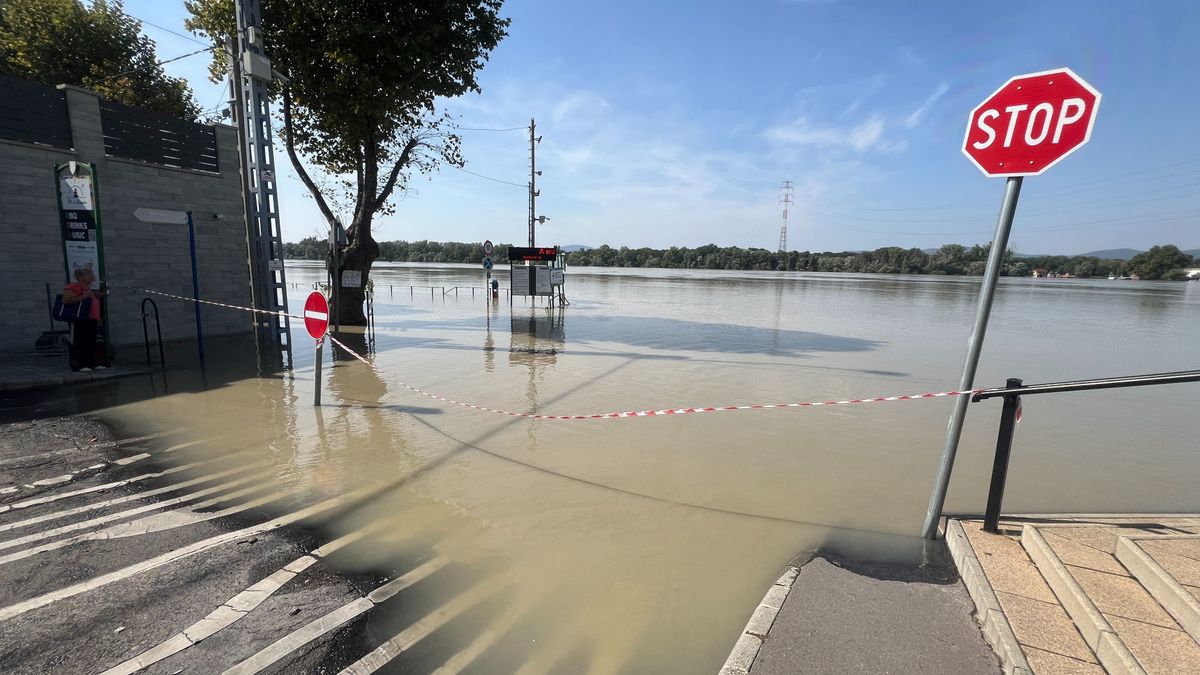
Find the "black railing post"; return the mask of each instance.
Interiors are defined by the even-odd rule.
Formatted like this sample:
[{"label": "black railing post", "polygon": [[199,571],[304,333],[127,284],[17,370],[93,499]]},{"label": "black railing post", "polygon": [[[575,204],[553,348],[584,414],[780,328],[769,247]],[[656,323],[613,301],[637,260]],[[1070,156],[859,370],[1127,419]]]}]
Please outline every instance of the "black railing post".
[{"label": "black railing post", "polygon": [[141,310],[146,361],[146,365],[150,365],[152,363],[148,332],[148,326],[147,322],[148,314],[146,310],[146,304],[147,298],[142,301],[141,306]]},{"label": "black railing post", "polygon": [[153,308],[156,327],[156,333],[161,367],[165,368],[165,360],[163,343],[161,335],[161,325],[156,302],[151,298],[144,298],[141,304],[141,308],[146,358],[146,365],[152,364],[148,333],[147,320],[149,313],[146,308],[148,303]]},{"label": "black railing post", "polygon": [[[998,533],[998,525],[1012,444],[1020,401],[1020,394],[1005,394],[997,441],[994,463],[984,522],[984,530],[991,533]],[[1006,389],[1021,389],[1022,380],[1010,377],[1006,382]]]}]

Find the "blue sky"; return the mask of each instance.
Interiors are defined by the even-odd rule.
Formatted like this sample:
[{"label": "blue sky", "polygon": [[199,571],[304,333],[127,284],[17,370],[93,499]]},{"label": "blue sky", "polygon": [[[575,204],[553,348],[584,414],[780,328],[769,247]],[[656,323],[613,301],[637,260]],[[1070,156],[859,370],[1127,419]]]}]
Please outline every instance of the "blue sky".
[{"label": "blue sky", "polygon": [[[550,219],[538,229],[538,245],[692,246],[710,243],[775,249],[780,231],[779,184],[787,178],[797,186],[789,224],[789,249],[854,250],[890,245],[927,248],[950,242],[970,244],[990,240],[1004,181],[984,177],[960,152],[968,112],[1012,75],[1068,66],[1104,94],[1091,142],[1045,174],[1026,180],[1011,240],[1022,253],[1063,253],[1169,243],[1200,248],[1200,135],[1197,131],[1200,2],[1173,0],[1139,3],[1110,0],[990,3],[746,0],[560,2],[551,0],[511,0],[502,11],[513,23],[480,77],[483,93],[444,103],[464,127],[515,128],[538,119],[539,211]],[[523,242],[527,237],[526,190],[448,167],[414,182],[394,215],[376,222],[379,239]],[[468,171],[523,185],[528,181],[527,137],[521,132],[462,131]],[[285,239],[294,240],[324,230],[318,212],[289,168],[280,190]],[[188,78],[203,108],[218,106],[227,90],[206,80],[204,55],[167,64],[168,73]],[[127,0],[126,12],[180,33],[185,11],[176,0]],[[145,24],[163,59],[195,50],[198,44]]]}]

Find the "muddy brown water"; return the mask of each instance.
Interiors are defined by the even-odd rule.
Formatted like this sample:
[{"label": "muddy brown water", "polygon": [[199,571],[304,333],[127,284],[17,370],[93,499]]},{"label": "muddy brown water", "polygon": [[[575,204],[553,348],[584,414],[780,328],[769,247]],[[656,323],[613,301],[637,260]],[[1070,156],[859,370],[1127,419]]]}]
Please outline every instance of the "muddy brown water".
[{"label": "muddy brown water", "polygon": [[[502,592],[481,623],[507,627],[487,653],[491,663],[586,672],[715,672],[771,578],[796,554],[827,543],[851,555],[911,560],[953,401],[948,399],[590,421],[534,420],[470,410],[413,393],[402,382],[449,398],[506,411],[565,414],[857,398],[955,389],[978,291],[978,279],[738,272],[570,269],[566,290],[572,306],[559,310],[525,300],[487,299],[481,269],[471,266],[379,265],[376,269],[375,372],[350,358],[326,365],[322,408],[313,408],[312,341],[294,326],[296,369],[282,378],[226,377],[210,388],[157,396],[112,394],[103,414],[131,427],[184,429],[218,452],[244,447],[272,462],[275,482],[329,495],[380,482],[394,485],[368,508],[326,524],[333,536],[385,517],[398,519],[392,538],[423,538],[439,554],[477,572],[430,586],[448,599],[478,582]],[[1017,432],[1005,506],[1009,512],[1198,510],[1195,404],[1200,384],[1122,390],[1027,397]],[[1200,365],[1200,283],[1008,279],[1001,283],[977,383],[991,386],[1019,376],[1029,383],[1188,369]],[[993,401],[971,405],[947,509],[978,512],[984,504],[1000,404]],[[389,545],[383,543],[334,560],[347,569],[386,567]],[[294,310],[323,271],[314,265],[289,265]],[[442,638],[478,636],[483,627],[451,623]],[[246,363],[245,349],[218,357]]]}]

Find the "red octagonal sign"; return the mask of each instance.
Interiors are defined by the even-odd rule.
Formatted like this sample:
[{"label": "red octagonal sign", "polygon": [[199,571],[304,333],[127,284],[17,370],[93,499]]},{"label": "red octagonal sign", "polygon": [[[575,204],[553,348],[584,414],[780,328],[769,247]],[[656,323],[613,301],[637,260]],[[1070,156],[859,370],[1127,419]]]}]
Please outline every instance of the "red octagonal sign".
[{"label": "red octagonal sign", "polygon": [[1101,94],[1068,68],[1015,76],[972,111],[962,150],[987,176],[1015,176],[1038,175],[1087,142],[1090,137]]},{"label": "red octagonal sign", "polygon": [[329,308],[326,298],[321,292],[313,291],[306,299],[303,313],[306,330],[315,339],[321,339],[326,333],[328,329]]}]

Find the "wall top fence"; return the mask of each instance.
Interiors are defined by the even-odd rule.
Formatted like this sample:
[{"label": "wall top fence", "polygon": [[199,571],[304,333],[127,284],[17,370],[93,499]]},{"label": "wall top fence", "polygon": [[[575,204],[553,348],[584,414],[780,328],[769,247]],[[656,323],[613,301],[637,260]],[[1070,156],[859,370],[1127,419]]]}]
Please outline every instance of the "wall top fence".
[{"label": "wall top fence", "polygon": [[68,107],[65,92],[55,87],[7,75],[0,75],[0,138],[30,143],[41,144],[68,149],[73,147]]},{"label": "wall top fence", "polygon": [[80,140],[73,138],[71,128],[71,110],[67,90],[84,92],[97,98],[105,156],[135,160],[158,165],[215,173],[219,172],[218,144],[214,127],[103,99],[93,92],[75,87],[47,85],[7,75],[0,75],[0,138],[66,149],[75,148]]}]

